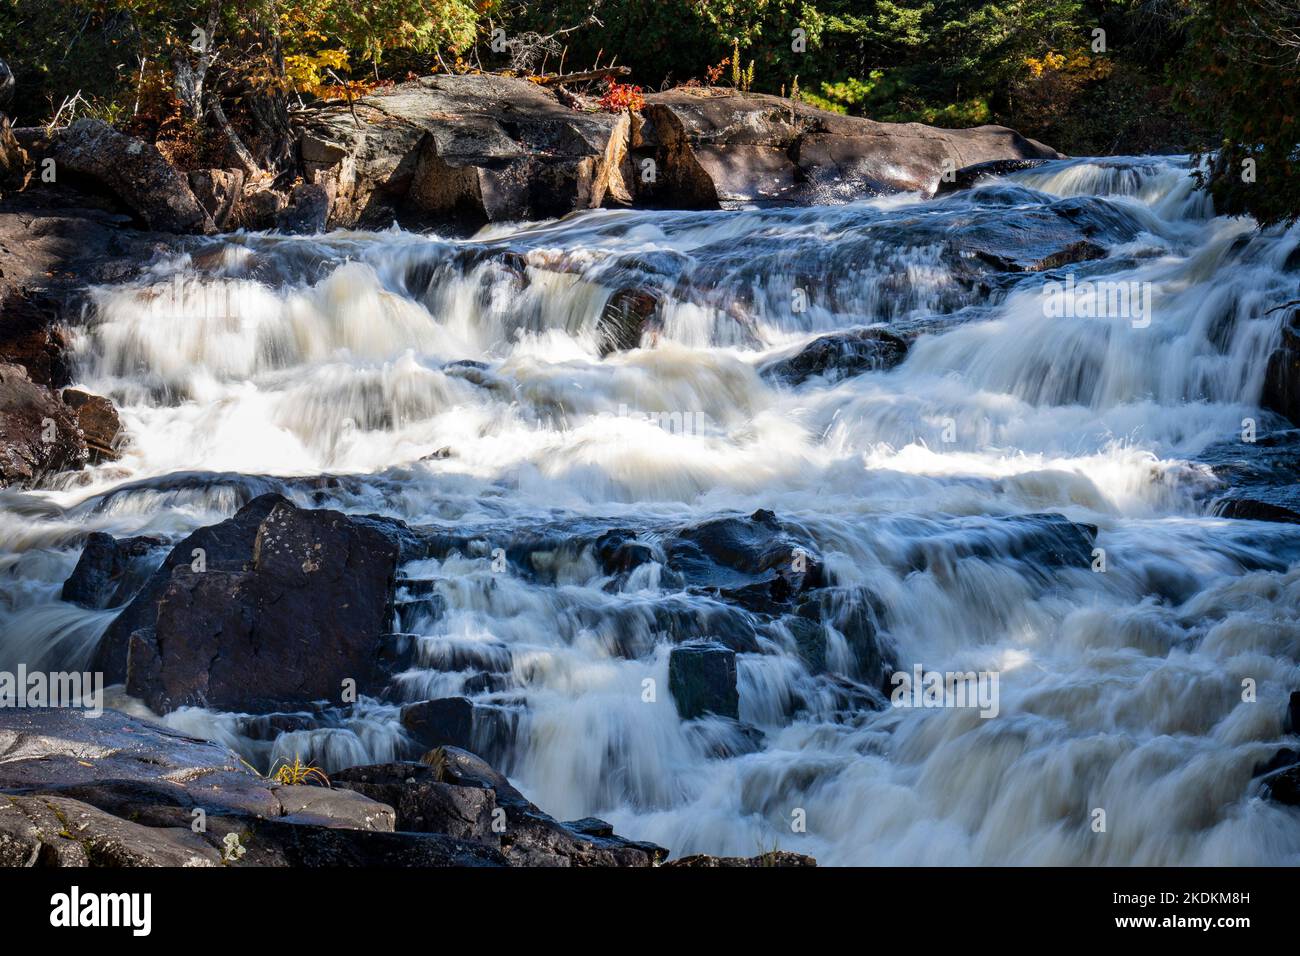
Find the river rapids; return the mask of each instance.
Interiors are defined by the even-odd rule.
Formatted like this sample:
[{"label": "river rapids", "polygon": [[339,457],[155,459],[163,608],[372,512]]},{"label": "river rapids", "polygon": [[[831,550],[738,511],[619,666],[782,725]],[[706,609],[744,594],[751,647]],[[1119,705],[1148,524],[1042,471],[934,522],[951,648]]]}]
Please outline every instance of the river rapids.
[{"label": "river rapids", "polygon": [[[822,864],[1300,864],[1300,815],[1261,797],[1251,774],[1285,744],[1286,698],[1300,683],[1300,526],[1218,517],[1215,461],[1241,445],[1248,426],[1263,438],[1291,427],[1257,404],[1283,315],[1271,307],[1300,297],[1299,230],[1258,232],[1249,220],[1215,217],[1181,159],[1061,160],[935,199],[896,195],[836,206],[687,212],[599,210],[537,225],[491,226],[468,240],[394,230],[293,237],[242,233],[201,240],[128,283],[100,288],[74,346],[79,386],[114,399],[129,439],[122,457],[41,489],[0,491],[0,667],[84,668],[113,614],[63,603],[58,595],[89,531],[178,539],[272,490],[303,506],[390,516],[491,541],[525,530],[633,529],[646,540],[719,517],[768,510],[814,543],[836,588],[868,606],[871,630],[900,670],[997,674],[997,709],[893,706],[888,689],[860,683],[845,650],[854,638],[827,626],[824,660],[813,666],[780,620],[751,620],[755,645],[737,656],[740,719],[681,720],[668,695],[669,637],[656,631],[657,608],[718,608],[717,598],[681,586],[654,560],[613,581],[585,551],[558,550],[535,577],[502,572],[489,548],[404,566],[402,576],[435,582],[439,614],[409,613],[394,628],[424,636],[425,658],[399,680],[406,701],[463,694],[511,715],[493,759],[528,797],[560,820],[599,815],[624,835],[687,853],[750,855],[777,847],[813,855]],[[162,718],[173,727],[229,743],[257,765],[297,753],[329,770],[404,754],[397,700],[364,700],[326,725],[253,740],[240,716],[187,707]],[[909,343],[897,366],[786,382],[768,370],[821,335],[868,326],[887,327]],[[1081,227],[1098,252],[1069,266],[1008,264],[1047,221]],[[1098,530],[1083,563],[1042,560],[1034,529],[1053,513]],[[610,348],[611,297],[642,289],[658,304],[638,348]],[[439,647],[504,654],[500,681],[437,665]],[[1134,290],[1134,314],[1109,315],[1098,282]]]}]

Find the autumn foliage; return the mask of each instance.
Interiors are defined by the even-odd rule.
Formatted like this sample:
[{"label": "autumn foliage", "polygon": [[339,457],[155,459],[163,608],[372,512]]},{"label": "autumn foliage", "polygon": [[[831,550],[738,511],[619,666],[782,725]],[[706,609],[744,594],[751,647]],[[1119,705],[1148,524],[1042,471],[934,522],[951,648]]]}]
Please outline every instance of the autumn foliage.
[{"label": "autumn foliage", "polygon": [[607,82],[606,91],[599,100],[600,109],[610,112],[622,112],[626,110],[639,111],[644,107],[645,103],[642,88],[636,85],[619,83],[610,78]]}]

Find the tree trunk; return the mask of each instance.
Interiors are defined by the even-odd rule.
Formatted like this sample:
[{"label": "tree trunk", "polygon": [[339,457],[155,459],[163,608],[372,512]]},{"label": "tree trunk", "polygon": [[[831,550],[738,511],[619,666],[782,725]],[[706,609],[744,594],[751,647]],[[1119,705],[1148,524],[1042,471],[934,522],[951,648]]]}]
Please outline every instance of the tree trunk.
[{"label": "tree trunk", "polygon": [[193,45],[178,50],[173,57],[174,89],[189,119],[196,123],[203,121],[204,87],[209,69],[214,59],[216,33],[220,23],[220,0],[211,0],[205,30],[195,41],[199,46],[197,62],[192,65],[184,50],[193,49]]},{"label": "tree trunk", "polygon": [[231,124],[223,109],[219,95],[209,96],[208,117],[210,125],[218,137],[223,159],[223,165],[241,169],[247,178],[251,178],[262,171],[255,158]]}]

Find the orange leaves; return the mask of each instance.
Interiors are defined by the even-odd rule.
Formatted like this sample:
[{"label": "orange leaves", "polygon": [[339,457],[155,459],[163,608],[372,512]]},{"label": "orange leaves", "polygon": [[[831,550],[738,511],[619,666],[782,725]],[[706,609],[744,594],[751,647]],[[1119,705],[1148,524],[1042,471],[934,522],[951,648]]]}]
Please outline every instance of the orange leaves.
[{"label": "orange leaves", "polygon": [[645,104],[642,88],[636,85],[618,83],[609,77],[606,91],[599,101],[600,108],[608,112],[621,112],[625,110],[640,111]]}]

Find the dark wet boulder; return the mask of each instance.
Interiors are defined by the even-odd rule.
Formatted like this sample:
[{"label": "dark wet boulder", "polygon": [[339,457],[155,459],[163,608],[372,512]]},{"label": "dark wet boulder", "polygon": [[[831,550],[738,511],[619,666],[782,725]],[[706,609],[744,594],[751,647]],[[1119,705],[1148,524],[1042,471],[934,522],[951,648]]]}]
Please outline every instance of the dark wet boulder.
[{"label": "dark wet boulder", "polygon": [[[444,747],[421,762],[352,768],[335,773],[335,788],[280,785],[257,774],[229,749],[109,709],[93,721],[70,709],[0,709],[0,863],[20,865],[424,866],[651,866],[667,857],[664,848],[624,839],[591,819],[563,825],[536,807],[487,762],[463,750]],[[393,800],[373,799],[382,792]]]},{"label": "dark wet boulder", "polygon": [[83,437],[90,463],[116,460],[121,457],[117,449],[122,430],[120,419],[111,401],[105,397],[70,388],[62,391],[62,400],[71,407]]},{"label": "dark wet boulder", "polygon": [[8,865],[109,866],[505,866],[508,860],[493,846],[444,834],[392,832],[396,816],[392,807],[351,789],[279,785],[255,773],[229,749],[109,710],[93,721],[69,709],[0,709],[0,838],[0,863]]},{"label": "dark wet boulder", "polygon": [[640,347],[646,335],[654,335],[662,330],[662,322],[659,316],[659,298],[656,293],[641,289],[620,289],[610,296],[603,309],[598,326],[598,333],[600,340],[600,353],[602,357],[616,351],[626,351]]},{"label": "dark wet boulder", "polygon": [[636,532],[623,529],[613,529],[598,537],[593,546],[593,551],[604,573],[613,576],[616,582],[624,580],[635,569],[656,560],[656,553],[653,547],[637,539]]},{"label": "dark wet boulder", "polygon": [[347,690],[375,694],[387,679],[376,659],[390,620],[398,545],[370,525],[357,523],[337,511],[299,509],[278,495],[262,495],[225,522],[196,531],[174,548],[134,600],[119,614],[103,638],[95,660],[110,680],[125,678],[128,691],[161,713],[187,703],[253,712],[280,710],[283,704],[339,699]]},{"label": "dark wet boulder", "polygon": [[23,367],[0,363],[0,486],[38,481],[47,474],[82,468],[87,459],[85,443],[72,410],[60,401],[48,390],[32,382]]},{"label": "dark wet boulder", "polygon": [[[688,583],[695,583],[694,577],[706,577],[718,569],[726,569],[742,575],[754,575],[795,563],[801,551],[807,555],[808,545],[788,534],[773,512],[761,508],[748,517],[732,516],[715,519],[682,530],[672,543],[668,561],[686,575]],[[702,558],[707,564],[699,564]]]},{"label": "dark wet boulder", "polygon": [[347,768],[330,776],[333,786],[355,791],[396,810],[396,829],[403,831],[440,833],[460,839],[473,840],[499,846],[501,837],[493,831],[493,812],[496,808],[495,792],[491,788],[450,784],[444,781],[436,768],[425,763],[407,762]]},{"label": "dark wet boulder", "polygon": [[668,861],[664,866],[675,868],[693,868],[796,867],[813,867],[817,865],[815,858],[790,851],[774,850],[751,857],[719,857],[702,854],[695,854]]},{"label": "dark wet boulder", "polygon": [[304,183],[297,186],[291,191],[287,206],[277,214],[276,229],[281,232],[307,235],[323,233],[326,229],[330,206],[330,197],[325,187],[318,184]]},{"label": "dark wet boulder", "polygon": [[493,759],[507,752],[514,740],[516,725],[516,713],[507,707],[474,702],[464,697],[452,697],[407,704],[401,708],[400,720],[403,727],[422,749],[450,746],[484,754]]},{"label": "dark wet boulder", "polygon": [[1236,437],[1208,447],[1199,456],[1201,461],[1210,466],[1218,483],[1206,486],[1207,496],[1213,496],[1209,504],[1210,513],[1222,517],[1290,524],[1300,522],[1300,429],[1289,428],[1261,431],[1251,443]]},{"label": "dark wet boulder", "polygon": [[103,532],[92,532],[86,539],[82,553],[72,573],[63,584],[61,599],[93,610],[121,606],[136,593],[158,564],[159,550],[166,546],[163,539],[150,536],[139,536],[117,539]]},{"label": "dark wet boulder", "polygon": [[[141,631],[142,641],[154,644],[159,605],[178,568],[198,575],[214,571],[230,572],[238,578],[227,578],[224,586],[233,591],[237,585],[243,598],[269,597],[264,588],[277,579],[306,604],[315,603],[305,619],[296,625],[279,619],[280,612],[268,607],[267,625],[259,626],[258,634],[273,621],[288,628],[282,633],[303,641],[303,630],[318,616],[340,615],[338,622],[325,624],[322,635],[335,635],[350,629],[349,644],[369,643],[376,651],[388,627],[394,573],[374,591],[384,566],[407,546],[418,549],[418,545],[402,536],[410,530],[399,521],[377,517],[346,516],[334,511],[299,509],[279,494],[267,493],[252,499],[228,520],[196,530],[177,544],[134,599],[109,626],[96,651],[92,665],[110,682],[126,681],[128,650],[132,635]],[[188,578],[173,595],[182,600],[186,593],[202,590],[207,599],[217,595]],[[329,591],[331,577],[342,588],[344,582],[359,589],[351,594],[344,590]],[[258,554],[259,539],[277,546]],[[297,557],[281,548],[303,547],[304,553]],[[384,625],[372,633],[368,629],[377,617]],[[273,511],[277,513],[277,522],[263,528]],[[353,673],[358,682],[369,674]]]},{"label": "dark wet boulder", "polygon": [[1019,563],[1026,573],[1044,579],[1052,571],[1062,568],[1091,568],[1094,543],[1098,530],[1095,526],[1074,522],[1060,514],[1044,513],[1000,517],[993,519],[959,519],[929,535],[921,537],[912,545],[908,557],[909,570],[925,570],[944,575],[952,575],[957,562],[971,558],[989,561],[1013,560]]},{"label": "dark wet boulder", "polygon": [[679,531],[664,544],[669,572],[686,587],[698,593],[708,593],[757,613],[778,614],[801,593],[825,585],[826,573],[814,546],[801,532],[789,530],[771,511],[761,509],[748,517],[732,516],[715,519]]},{"label": "dark wet boulder", "polygon": [[578,821],[572,826],[561,823],[530,802],[499,772],[478,756],[459,748],[444,747],[424,759],[435,761],[441,780],[454,785],[487,788],[493,791],[504,827],[499,834],[502,852],[512,865],[558,867],[617,866],[643,867],[654,866],[667,857],[667,850],[653,844],[630,840],[612,833],[602,834],[588,821]]},{"label": "dark wet boulder", "polygon": [[1287,806],[1300,807],[1300,761],[1282,769],[1275,770],[1263,776],[1260,780],[1260,785],[1263,795],[1268,799]]},{"label": "dark wet boulder", "polygon": [[686,721],[708,714],[734,718],[739,718],[739,696],[737,688],[736,656],[734,651],[716,642],[686,643],[673,648],[669,657],[669,689],[680,717]]},{"label": "dark wet boulder", "polygon": [[194,738],[159,725],[108,709],[93,720],[70,708],[15,709],[0,709],[0,790],[66,794],[114,813],[150,806],[178,808],[187,815],[195,806],[210,812],[243,813],[278,817],[283,811],[271,781],[254,774],[238,756],[222,745]]},{"label": "dark wet boulder", "polygon": [[1300,425],[1300,310],[1294,310],[1283,325],[1278,345],[1270,355],[1267,367],[1261,403],[1263,407],[1273,410],[1286,417],[1295,425]]},{"label": "dark wet boulder", "polygon": [[1300,764],[1300,753],[1291,748],[1281,748],[1268,761],[1255,767],[1252,773],[1252,777],[1260,777],[1269,775],[1277,771]]},{"label": "dark wet boulder", "polygon": [[367,794],[346,788],[301,784],[274,787],[273,793],[281,805],[281,820],[290,823],[380,832],[393,832],[396,828],[397,813],[392,806]]},{"label": "dark wet boulder", "polygon": [[835,587],[813,592],[802,599],[791,615],[781,619],[795,639],[798,653],[811,674],[835,673],[878,689],[886,686],[888,676],[897,670],[898,664],[894,646],[882,632],[879,623],[883,610],[873,595],[864,589]]},{"label": "dark wet boulder", "polygon": [[1277,522],[1281,523],[1300,524],[1300,512],[1286,505],[1242,496],[1236,496],[1223,499],[1217,503],[1215,510],[1220,517],[1224,517],[1245,520]]},{"label": "dark wet boulder", "polygon": [[962,167],[954,171],[950,179],[941,177],[936,190],[937,195],[971,188],[983,181],[1013,173],[1035,168],[1048,161],[1044,158],[1029,158],[1027,159],[1009,159],[993,160]]},{"label": "dark wet boulder", "polygon": [[162,156],[154,146],[118,131],[99,119],[81,119],[62,131],[54,141],[51,153],[61,178],[66,176],[106,191],[134,213],[149,228],[172,232],[213,231],[212,221],[195,196],[186,177]]},{"label": "dark wet boulder", "polygon": [[818,376],[832,382],[867,372],[888,370],[901,363],[907,354],[907,343],[903,338],[885,329],[869,328],[835,333],[819,337],[792,356],[774,361],[760,369],[763,376],[792,386],[801,384],[810,378]]},{"label": "dark wet boulder", "polygon": [[93,666],[104,673],[108,682],[121,682],[126,679],[128,642],[133,633],[153,627],[156,621],[159,601],[170,582],[172,570],[182,567],[203,567],[207,570],[242,572],[250,560],[261,523],[276,504],[288,502],[280,495],[268,493],[251,500],[229,519],[194,531],[175,546],[135,599],[110,624],[97,648]]},{"label": "dark wet boulder", "polygon": [[401,724],[415,740],[428,748],[447,745],[472,750],[474,743],[474,703],[464,696],[418,702],[404,706],[401,711]]},{"label": "dark wet boulder", "polygon": [[355,792],[305,784],[287,785],[257,774],[240,757],[222,745],[183,735],[162,726],[108,710],[91,720],[72,710],[38,709],[0,714],[0,741],[7,758],[0,762],[0,790],[52,794],[80,801],[110,814],[154,827],[189,827],[199,810],[209,815],[266,817],[323,826],[392,832],[396,816],[392,808]]},{"label": "dark wet boulder", "polygon": [[326,725],[323,710],[319,712],[282,712],[241,716],[237,719],[236,728],[239,735],[255,741],[272,742],[282,734],[311,730]]},{"label": "dark wet boulder", "polygon": [[610,655],[626,659],[639,659],[653,652],[655,645],[663,641],[678,644],[704,638],[716,641],[738,652],[748,653],[759,652],[763,623],[758,615],[719,598],[716,593],[671,591],[650,596],[626,594],[619,600],[600,607],[579,607],[564,616],[564,625],[571,630],[578,629],[601,644]]},{"label": "dark wet boulder", "polygon": [[396,563],[396,549],[384,538],[346,526],[341,516],[285,509],[267,516],[258,538],[250,568],[242,572],[175,568],[159,601],[154,627],[132,633],[128,656],[127,689],[161,713],[189,703],[229,710],[273,709],[285,703],[338,699],[347,691],[372,692],[376,681],[376,653],[389,610],[387,597]]}]

